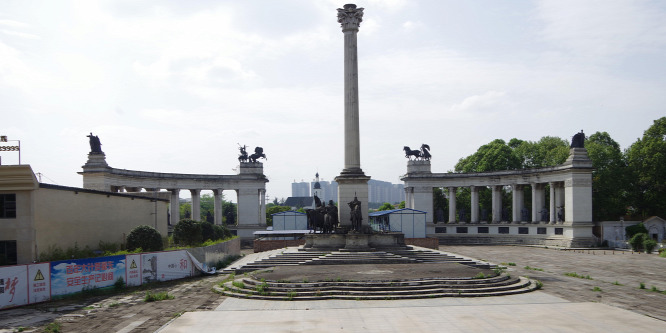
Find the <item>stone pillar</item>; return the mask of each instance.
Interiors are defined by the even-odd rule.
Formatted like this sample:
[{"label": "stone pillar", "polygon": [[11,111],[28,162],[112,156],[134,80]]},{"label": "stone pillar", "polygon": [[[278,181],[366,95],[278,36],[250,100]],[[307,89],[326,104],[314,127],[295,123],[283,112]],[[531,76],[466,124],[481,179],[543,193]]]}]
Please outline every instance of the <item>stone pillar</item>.
[{"label": "stone pillar", "polygon": [[218,225],[222,225],[223,210],[222,202],[223,196],[223,189],[215,189],[213,190],[214,198],[214,224]]},{"label": "stone pillar", "polygon": [[556,222],[556,205],[555,196],[556,198],[555,191],[555,186],[556,186],[554,182],[549,182],[549,188],[550,186],[549,195],[549,203],[550,201],[549,210],[550,219],[549,220],[552,225]]},{"label": "stone pillar", "polygon": [[502,186],[500,185],[493,185],[492,188],[492,223],[498,223],[502,221],[502,194],[501,196]]},{"label": "stone pillar", "polygon": [[449,187],[448,199],[449,207],[449,223],[455,223],[456,221],[456,192],[457,188],[455,187]]},{"label": "stone pillar", "polygon": [[539,223],[541,220],[541,210],[545,208],[544,205],[544,191],[543,184],[537,183],[531,183],[532,195],[532,210],[531,214],[533,223]]},{"label": "stone pillar", "polygon": [[523,207],[523,185],[513,184],[512,187],[512,221],[516,223],[521,221],[521,211]]},{"label": "stone pillar", "polygon": [[417,187],[412,187],[413,209],[424,211],[426,212],[426,223],[430,223],[434,221],[433,206],[433,188],[429,186],[415,186]]},{"label": "stone pillar", "polygon": [[192,220],[199,221],[201,220],[200,193],[201,190],[197,189],[190,189],[191,197],[192,201],[191,208],[191,214],[192,212],[191,218]]},{"label": "stone pillar", "polygon": [[260,207],[258,190],[255,188],[242,188],[238,190],[238,226],[244,225],[255,226],[259,225],[260,221]]},{"label": "stone pillar", "polygon": [[352,4],[346,4],[342,9],[338,9],[338,21],[341,25],[344,36],[344,145],[345,151],[344,168],[339,176],[334,179],[338,184],[338,213],[340,224],[344,226],[350,226],[351,209],[348,204],[356,198],[361,204],[363,217],[362,225],[368,225],[368,182],[370,177],[365,175],[360,166],[360,143],[359,118],[358,73],[357,44],[357,35],[363,14],[363,8],[358,8]]},{"label": "stone pillar", "polygon": [[572,173],[570,179],[565,180],[564,185],[565,206],[564,210],[565,222],[573,224],[583,224],[592,223],[592,176],[591,172],[579,173]]},{"label": "stone pillar", "polygon": [[[564,209],[564,197],[563,184],[562,182],[559,182],[555,183],[555,198],[556,212],[555,221],[558,222],[557,211],[560,209]],[[565,218],[566,220],[566,215]]]},{"label": "stone pillar", "polygon": [[260,225],[265,226],[266,224],[266,190],[264,189],[259,189],[260,201],[260,207],[261,205],[260,214],[260,219],[259,221]]},{"label": "stone pillar", "polygon": [[342,9],[338,9],[338,21],[341,25],[344,36],[344,106],[345,160],[343,173],[349,173],[356,174],[363,173],[360,166],[360,142],[359,119],[358,69],[357,48],[357,35],[363,15],[363,8],[358,8],[353,4],[345,4]]},{"label": "stone pillar", "polygon": [[413,194],[413,187],[406,187],[404,188],[405,194],[405,208],[409,208],[414,209]]},{"label": "stone pillar", "polygon": [[173,225],[177,224],[180,219],[179,198],[179,189],[169,189],[167,190],[171,192],[170,207],[170,225]]},{"label": "stone pillar", "polygon": [[471,187],[470,185],[471,199],[471,207],[470,222],[473,223],[478,223],[479,221],[479,188],[473,185]]}]

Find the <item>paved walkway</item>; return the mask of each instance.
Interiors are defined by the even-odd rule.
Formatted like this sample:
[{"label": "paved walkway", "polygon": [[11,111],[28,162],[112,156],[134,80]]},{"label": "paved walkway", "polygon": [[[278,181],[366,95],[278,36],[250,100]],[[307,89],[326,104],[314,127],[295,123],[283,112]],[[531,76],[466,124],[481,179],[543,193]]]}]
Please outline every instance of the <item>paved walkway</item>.
[{"label": "paved walkway", "polygon": [[[545,282],[543,291],[510,296],[473,298],[448,298],[394,301],[348,301],[342,300],[283,302],[226,298],[214,311],[186,313],[159,331],[166,333],[214,330],[223,327],[225,332],[418,332],[475,332],[492,330],[506,332],[666,332],[666,294],[658,291],[666,289],[666,259],[651,255],[606,251],[564,251],[553,249],[504,246],[442,246],[440,250],[496,263],[516,264],[509,267],[509,273],[535,278]],[[568,276],[564,273],[574,273],[591,279]],[[640,283],[646,284],[646,289],[638,289]]]},{"label": "paved walkway", "polygon": [[214,331],[224,327],[224,333],[245,332],[400,332],[602,332],[666,332],[666,322],[598,303],[573,303],[540,291],[532,293],[499,297],[467,298],[449,298],[395,301],[319,301],[285,302],[247,300],[228,298],[214,311],[186,313],[158,332],[165,333]]}]

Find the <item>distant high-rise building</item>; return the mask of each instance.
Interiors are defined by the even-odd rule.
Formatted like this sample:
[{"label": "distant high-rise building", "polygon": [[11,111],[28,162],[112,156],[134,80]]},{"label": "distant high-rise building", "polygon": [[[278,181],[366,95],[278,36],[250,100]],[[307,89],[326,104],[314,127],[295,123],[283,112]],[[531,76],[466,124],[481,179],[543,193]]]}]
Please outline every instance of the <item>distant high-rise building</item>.
[{"label": "distant high-rise building", "polygon": [[371,179],[368,183],[369,189],[369,202],[376,203],[383,203],[387,202],[393,204],[399,203],[405,199],[404,186],[403,184],[393,184],[389,182],[382,181],[376,180]]},{"label": "distant high-rise building", "polygon": [[299,182],[294,181],[292,184],[292,197],[310,197],[310,184],[306,182],[303,181]]}]

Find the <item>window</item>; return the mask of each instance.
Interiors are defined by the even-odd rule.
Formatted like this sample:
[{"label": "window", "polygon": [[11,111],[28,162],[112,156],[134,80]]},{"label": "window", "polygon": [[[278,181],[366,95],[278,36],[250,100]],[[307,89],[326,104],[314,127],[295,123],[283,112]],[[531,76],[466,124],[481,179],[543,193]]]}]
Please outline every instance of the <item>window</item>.
[{"label": "window", "polygon": [[485,234],[489,233],[489,227],[478,227],[478,233],[485,233]]},{"label": "window", "polygon": [[500,227],[498,228],[499,234],[509,234],[509,227]]},{"label": "window", "polygon": [[555,235],[563,235],[563,228],[555,228]]},{"label": "window", "polygon": [[435,233],[447,233],[447,227],[435,227]]},{"label": "window", "polygon": [[547,229],[544,227],[538,227],[537,230],[537,234],[543,234],[543,235],[547,234]]},{"label": "window", "polygon": [[527,227],[519,227],[519,234],[529,234],[529,228]]},{"label": "window", "polygon": [[460,234],[463,233],[465,234],[468,233],[468,228],[466,227],[456,227],[456,233]]},{"label": "window", "polygon": [[16,194],[0,194],[0,218],[16,218]]},{"label": "window", "polygon": [[0,241],[0,266],[7,265],[17,265],[17,254],[16,243],[15,239],[10,241]]}]

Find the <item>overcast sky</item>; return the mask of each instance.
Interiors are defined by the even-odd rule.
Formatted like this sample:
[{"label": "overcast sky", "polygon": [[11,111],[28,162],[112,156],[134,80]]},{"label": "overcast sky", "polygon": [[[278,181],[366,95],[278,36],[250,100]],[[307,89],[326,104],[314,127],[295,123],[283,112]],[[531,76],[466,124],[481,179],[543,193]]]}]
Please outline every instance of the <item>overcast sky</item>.
[{"label": "overcast sky", "polygon": [[[86,135],[91,132],[99,136],[110,167],[146,171],[203,174],[235,174],[239,145],[262,146],[268,158],[264,163],[269,199],[289,197],[293,180],[311,181],[317,171],[324,180],[332,180],[343,169],[343,38],[336,12],[345,2],[325,0],[243,1],[57,1],[1,0],[0,5],[0,134],[21,142],[23,162],[44,175],[43,182],[82,187],[81,168],[90,149]],[[417,149],[423,142],[431,146],[433,172],[451,171],[457,161],[495,138],[537,140],[543,136],[569,138],[583,128],[588,135],[605,130],[626,149],[658,118],[666,115],[666,1],[590,1],[443,1],[369,0],[355,2],[366,9],[358,36],[361,145],[361,167],[371,178],[396,183],[407,168],[402,146]],[[1,152],[2,164],[17,164],[17,153]]]}]

